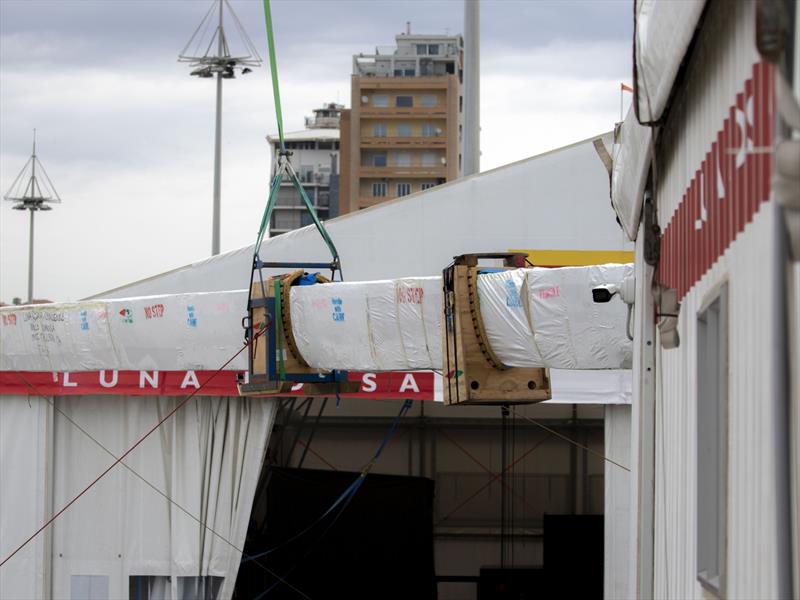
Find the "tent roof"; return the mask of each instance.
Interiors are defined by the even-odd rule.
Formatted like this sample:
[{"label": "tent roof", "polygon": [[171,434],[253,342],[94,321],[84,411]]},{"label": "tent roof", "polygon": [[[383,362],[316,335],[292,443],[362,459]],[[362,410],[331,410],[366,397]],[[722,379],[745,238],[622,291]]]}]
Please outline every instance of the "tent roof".
[{"label": "tent roof", "polygon": [[[611,146],[611,133],[606,133],[574,144],[488,171],[443,184],[434,188],[327,221],[326,226],[339,251],[345,280],[363,280],[436,275],[457,255],[472,252],[491,252],[522,249],[551,251],[556,256],[563,251],[630,251],[632,246],[616,222],[609,200],[608,175],[593,146],[593,140],[600,136],[607,146]],[[253,247],[247,246],[94,295],[92,299],[231,290],[246,287],[250,279]],[[259,254],[266,261],[326,261],[330,259],[328,250],[312,225],[264,241]]]}]

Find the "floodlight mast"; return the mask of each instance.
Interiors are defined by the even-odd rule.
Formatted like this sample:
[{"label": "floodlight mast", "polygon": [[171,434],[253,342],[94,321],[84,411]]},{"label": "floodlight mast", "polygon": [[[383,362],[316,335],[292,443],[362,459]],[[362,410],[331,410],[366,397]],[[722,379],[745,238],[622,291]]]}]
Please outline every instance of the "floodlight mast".
[{"label": "floodlight mast", "polygon": [[[28,304],[33,302],[34,254],[34,213],[39,210],[44,211],[52,210],[51,203],[61,203],[60,198],[36,154],[36,130],[34,129],[32,154],[19,173],[4,196],[4,199],[15,203],[13,210],[28,210],[30,214],[29,219],[29,247],[28,270]],[[37,178],[37,164],[44,178]],[[30,169],[30,176],[26,175]]]},{"label": "floodlight mast", "polygon": [[[254,67],[260,66],[262,60],[231,6],[228,0],[213,0],[209,9],[178,58],[179,62],[187,62],[192,69],[190,75],[205,78],[216,76],[216,105],[212,232],[212,256],[220,253],[221,186],[221,142],[222,120],[222,79],[235,79],[235,73],[237,69],[243,74],[250,73]],[[242,56],[232,56],[224,28],[224,13],[226,6],[230,13],[234,27],[238,32],[245,50]],[[212,22],[215,8],[218,10],[217,23],[209,39],[206,35]],[[211,50],[216,39],[216,54]],[[207,49],[200,55],[203,45]]]}]

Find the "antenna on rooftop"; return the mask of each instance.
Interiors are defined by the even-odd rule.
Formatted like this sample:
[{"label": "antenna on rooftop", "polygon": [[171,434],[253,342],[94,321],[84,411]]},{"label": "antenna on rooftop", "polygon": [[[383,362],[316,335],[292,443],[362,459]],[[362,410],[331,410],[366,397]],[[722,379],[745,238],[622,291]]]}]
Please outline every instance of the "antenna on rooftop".
[{"label": "antenna on rooftop", "polygon": [[[216,118],[212,236],[212,256],[220,253],[221,161],[222,79],[235,79],[237,69],[242,74],[247,74],[261,65],[262,60],[256,48],[246,33],[228,0],[213,0],[210,7],[179,56],[177,61],[188,63],[192,70],[190,74],[199,78],[210,78],[216,76]],[[226,9],[242,47],[231,50],[230,41],[223,26]]]},{"label": "antenna on rooftop", "polygon": [[33,129],[33,147],[31,156],[13,182],[3,199],[14,203],[13,210],[28,210],[30,214],[29,245],[28,288],[28,302],[31,303],[33,299],[34,232],[34,212],[39,211],[52,211],[50,204],[62,202],[36,153],[36,130]]}]

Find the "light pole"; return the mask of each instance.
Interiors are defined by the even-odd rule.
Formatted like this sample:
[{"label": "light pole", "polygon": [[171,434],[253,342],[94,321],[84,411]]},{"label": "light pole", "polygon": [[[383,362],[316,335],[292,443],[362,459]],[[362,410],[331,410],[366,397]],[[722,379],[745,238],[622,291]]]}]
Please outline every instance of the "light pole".
[{"label": "light pole", "polygon": [[[34,215],[36,211],[48,211],[53,209],[49,204],[62,202],[59,197],[43,166],[36,155],[36,132],[34,128],[33,147],[32,154],[4,196],[4,199],[15,203],[13,210],[26,210],[30,211],[29,224],[28,300],[28,304],[33,301],[34,249]],[[37,166],[40,174],[37,176]]]},{"label": "light pole", "polygon": [[[216,110],[212,234],[212,256],[220,253],[221,175],[222,90],[222,79],[234,79],[237,69],[243,74],[251,73],[252,67],[259,67],[262,60],[255,47],[251,42],[228,0],[213,0],[212,4],[187,44],[179,55],[178,60],[189,64],[192,69],[190,75],[202,78],[210,78],[216,76]],[[245,49],[241,55],[236,56],[231,53],[229,42],[224,29],[224,15],[226,7]],[[211,29],[211,23],[217,24]]]}]

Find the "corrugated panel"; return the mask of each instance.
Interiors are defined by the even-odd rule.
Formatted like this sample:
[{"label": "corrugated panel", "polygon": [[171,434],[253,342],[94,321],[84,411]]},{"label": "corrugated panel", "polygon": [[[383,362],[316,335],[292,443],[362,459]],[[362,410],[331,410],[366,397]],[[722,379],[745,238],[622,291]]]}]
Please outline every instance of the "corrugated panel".
[{"label": "corrugated panel", "polygon": [[697,314],[726,281],[729,287],[729,366],[727,597],[752,598],[787,596],[788,528],[783,500],[787,494],[781,472],[786,460],[781,421],[783,413],[780,282],[777,206],[768,199],[773,125],[771,67],[761,64],[755,49],[755,3],[716,2],[709,7],[684,88],[679,93],[665,129],[659,164],[660,178],[657,198],[664,237],[659,279],[679,291],[682,301],[679,325],[681,344],[677,350],[658,350],[656,429],[655,597],[701,598],[703,593],[696,577],[696,490]]}]

